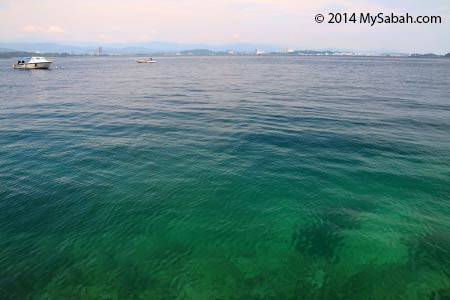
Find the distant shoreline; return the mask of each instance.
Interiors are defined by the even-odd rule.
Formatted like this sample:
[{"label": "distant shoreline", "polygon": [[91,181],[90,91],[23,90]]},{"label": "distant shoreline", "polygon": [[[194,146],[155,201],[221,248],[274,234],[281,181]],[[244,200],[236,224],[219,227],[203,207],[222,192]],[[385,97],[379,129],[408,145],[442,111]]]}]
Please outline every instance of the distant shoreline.
[{"label": "distant shoreline", "polygon": [[41,53],[23,52],[17,51],[19,52],[0,52],[0,58],[7,59],[21,57],[41,56],[50,57],[131,57],[142,57],[146,56],[167,57],[193,57],[197,56],[208,57],[218,57],[222,56],[231,57],[365,57],[388,58],[450,58],[450,53],[445,55],[429,54],[370,54],[343,53],[331,52],[328,51],[324,52],[304,53],[300,52],[294,53],[281,53],[277,52],[257,54],[253,53],[235,53],[231,54],[222,52],[209,52],[209,53],[190,51],[183,51],[183,53],[167,52],[140,54],[106,54],[102,55],[82,54],[58,53]]}]

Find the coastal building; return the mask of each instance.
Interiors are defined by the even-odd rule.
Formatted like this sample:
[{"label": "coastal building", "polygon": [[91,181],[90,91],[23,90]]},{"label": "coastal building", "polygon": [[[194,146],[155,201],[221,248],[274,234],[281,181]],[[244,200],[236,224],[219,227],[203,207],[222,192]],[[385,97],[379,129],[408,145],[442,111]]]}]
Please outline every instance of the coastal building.
[{"label": "coastal building", "polygon": [[333,55],[338,56],[355,56],[355,53],[351,52],[336,52],[334,53],[333,54]]},{"label": "coastal building", "polygon": [[257,55],[261,55],[266,53],[265,52],[261,50],[255,50],[255,54]]},{"label": "coastal building", "polygon": [[103,51],[102,47],[99,47],[95,49],[95,56],[101,56],[103,55]]}]

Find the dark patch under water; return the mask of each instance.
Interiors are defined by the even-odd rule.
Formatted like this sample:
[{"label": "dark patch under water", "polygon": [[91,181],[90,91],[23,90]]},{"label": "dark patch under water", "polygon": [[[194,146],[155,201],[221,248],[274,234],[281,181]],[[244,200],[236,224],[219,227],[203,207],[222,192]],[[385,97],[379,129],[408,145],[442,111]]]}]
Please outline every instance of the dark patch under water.
[{"label": "dark patch under water", "polygon": [[315,220],[303,226],[298,226],[294,231],[292,238],[292,244],[296,250],[303,254],[307,254],[311,256],[317,256],[329,259],[337,259],[335,252],[342,246],[345,241],[345,237],[344,234],[345,230],[358,230],[361,226],[361,221],[358,219],[360,212],[344,207],[329,207],[326,211],[321,213],[317,216],[320,220]]}]

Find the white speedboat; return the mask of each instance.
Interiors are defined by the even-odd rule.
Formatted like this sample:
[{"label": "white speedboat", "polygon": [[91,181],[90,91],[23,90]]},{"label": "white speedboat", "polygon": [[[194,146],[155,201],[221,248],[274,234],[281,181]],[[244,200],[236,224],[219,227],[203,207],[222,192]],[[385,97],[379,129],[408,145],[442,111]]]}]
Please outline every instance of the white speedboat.
[{"label": "white speedboat", "polygon": [[135,61],[138,63],[155,63],[158,61],[151,59],[153,58],[148,58],[150,59],[139,59]]},{"label": "white speedboat", "polygon": [[14,69],[49,69],[52,62],[43,57],[29,57],[27,58],[23,58],[21,59],[15,64],[13,66]]}]

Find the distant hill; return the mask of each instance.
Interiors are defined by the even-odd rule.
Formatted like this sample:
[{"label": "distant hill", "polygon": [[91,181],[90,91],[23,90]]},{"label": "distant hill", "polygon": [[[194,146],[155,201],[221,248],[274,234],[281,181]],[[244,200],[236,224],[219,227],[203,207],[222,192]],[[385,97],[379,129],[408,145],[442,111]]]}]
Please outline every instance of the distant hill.
[{"label": "distant hill", "polygon": [[[39,52],[44,53],[42,52],[49,53],[69,53],[80,54],[93,53],[95,47],[85,46],[78,46],[61,44],[51,43],[18,43],[0,42],[0,48],[13,49],[12,51],[20,51],[34,53]],[[12,52],[10,51],[2,51],[5,52]]]},{"label": "distant hill", "polygon": [[[36,53],[32,52],[14,51],[10,52],[0,52],[0,58],[8,58],[27,57],[36,56]],[[65,53],[40,53],[39,55],[47,57],[62,57],[71,56],[71,54]]]},{"label": "distant hill", "polygon": [[180,54],[185,55],[211,55],[216,53],[216,52],[206,49],[192,49],[194,50],[189,50],[181,51]]},{"label": "distant hill", "polygon": [[[373,55],[367,51],[363,52],[357,51],[332,49],[332,50],[291,50],[286,49],[285,52],[281,52],[281,47],[275,45],[255,44],[250,43],[212,44],[188,44],[167,42],[151,41],[153,42],[119,43],[81,43],[78,45],[59,43],[46,43],[0,42],[0,53],[1,57],[14,57],[18,53],[27,53],[24,55],[30,55],[38,53],[64,56],[71,55],[93,55],[96,48],[102,46],[104,55],[150,55],[165,54],[172,55],[178,53],[185,55],[222,55],[227,54],[229,50],[234,50],[229,53],[238,54],[254,54],[257,49],[269,55],[348,55],[354,53],[359,53],[356,55]],[[371,53],[381,56],[408,56],[408,54],[385,51],[375,51]],[[411,57],[420,58],[435,58],[443,56],[431,53],[427,54],[412,54]],[[446,57],[450,57],[450,53],[445,56]]]},{"label": "distant hill", "polygon": [[4,48],[0,48],[0,53],[9,52],[18,52],[18,51],[14,49]]},{"label": "distant hill", "polygon": [[207,49],[216,52],[223,52],[229,50],[234,50],[240,52],[254,52],[256,48],[266,52],[277,51],[280,47],[273,45],[256,44],[246,43],[238,43],[217,45],[203,44],[187,44],[177,43],[152,41],[154,42],[130,43],[85,43],[80,45],[52,43],[31,43],[9,42],[0,42],[0,48],[8,50],[3,52],[17,51],[32,52],[60,53],[83,54],[93,54],[95,48],[102,46],[105,54],[129,55],[142,54],[149,54],[165,52],[170,52],[175,53],[192,49]]},{"label": "distant hill", "polygon": [[443,57],[442,55],[438,55],[433,53],[421,54],[414,53],[416,54],[411,54],[411,57],[424,58],[434,58]]}]

